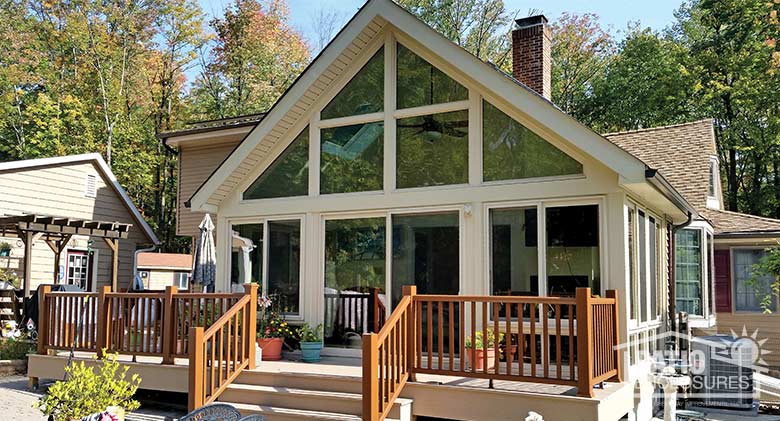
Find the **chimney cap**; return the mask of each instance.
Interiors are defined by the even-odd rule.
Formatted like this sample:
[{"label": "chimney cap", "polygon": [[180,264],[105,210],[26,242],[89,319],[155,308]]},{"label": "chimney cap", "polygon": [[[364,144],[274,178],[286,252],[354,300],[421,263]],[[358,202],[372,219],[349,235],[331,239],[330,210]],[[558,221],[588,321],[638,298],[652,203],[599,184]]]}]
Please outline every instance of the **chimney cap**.
[{"label": "chimney cap", "polygon": [[543,25],[547,24],[548,20],[544,15],[541,14],[532,16],[515,20],[518,29],[520,29],[539,25]]}]

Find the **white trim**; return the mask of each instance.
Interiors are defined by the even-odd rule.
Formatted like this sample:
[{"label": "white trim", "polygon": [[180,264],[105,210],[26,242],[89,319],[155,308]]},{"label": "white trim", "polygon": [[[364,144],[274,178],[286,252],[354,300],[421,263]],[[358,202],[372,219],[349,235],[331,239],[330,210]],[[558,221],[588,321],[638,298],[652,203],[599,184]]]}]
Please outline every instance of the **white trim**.
[{"label": "white trim", "polygon": [[397,50],[397,45],[394,37],[391,31],[387,31],[385,38],[384,99],[384,110],[386,111],[384,115],[383,162],[383,186],[385,194],[388,195],[396,189],[396,185],[397,131],[396,122],[392,110],[395,110],[397,94],[397,74],[396,70]]},{"label": "white trim", "polygon": [[321,143],[321,132],[319,128],[319,122],[320,114],[318,110],[314,114],[311,120],[309,128],[309,154],[308,195],[311,197],[315,197],[319,196],[320,190],[320,165]]},{"label": "white trim", "polygon": [[[26,160],[8,162],[4,163],[0,163],[0,172],[24,169],[28,169],[45,166],[59,166],[65,164],[72,164],[86,162],[92,162],[101,173],[104,179],[108,180],[110,185],[120,197],[131,214],[149,240],[156,245],[160,244],[159,240],[148,224],[144,219],[115,176],[101,155],[97,153],[84,154]],[[65,216],[63,215],[49,215],[52,216]]]},{"label": "white trim", "polygon": [[482,98],[478,91],[474,89],[469,89],[469,103],[468,108],[469,112],[468,121],[468,144],[469,174],[468,179],[470,185],[477,186],[483,184],[483,152],[484,136],[482,124]]},{"label": "white trim", "polygon": [[318,125],[320,129],[334,128],[339,127],[357,125],[378,122],[383,121],[385,114],[384,112],[376,112],[374,113],[360,114],[324,120],[320,120]]},{"label": "white trim", "polygon": [[397,109],[393,112],[394,119],[403,119],[421,116],[445,113],[457,111],[468,110],[470,106],[470,100],[462,100],[464,101],[459,101],[426,105],[411,108]]},{"label": "white trim", "polygon": [[[233,172],[297,101],[314,81],[375,16],[379,15],[400,31],[399,36],[407,47],[411,43],[416,53],[420,38],[427,40],[424,48],[435,52],[439,61],[449,63],[474,81],[463,85],[469,87],[478,86],[503,98],[507,104],[521,110],[549,132],[572,143],[576,149],[584,151],[618,173],[621,182],[629,184],[635,183],[646,184],[644,163],[584,126],[553,106],[549,102],[472,56],[389,0],[370,0],[358,13],[322,54],[302,75],[289,91],[278,102],[248,136],[201,187],[191,200],[194,210],[203,209],[213,195]],[[447,69],[428,59],[432,64],[450,76]]]}]

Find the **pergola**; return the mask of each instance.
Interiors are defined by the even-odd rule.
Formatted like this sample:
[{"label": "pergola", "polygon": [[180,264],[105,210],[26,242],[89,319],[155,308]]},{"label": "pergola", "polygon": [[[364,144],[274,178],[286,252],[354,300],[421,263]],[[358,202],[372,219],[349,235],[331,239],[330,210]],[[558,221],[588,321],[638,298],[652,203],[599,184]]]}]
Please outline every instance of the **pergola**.
[{"label": "pergola", "polygon": [[112,290],[117,292],[118,276],[119,239],[128,239],[128,233],[133,224],[76,219],[35,214],[25,214],[18,216],[0,216],[0,232],[3,236],[16,235],[22,240],[25,246],[24,273],[24,292],[26,297],[30,295],[32,252],[33,243],[39,239],[43,239],[53,252],[55,257],[53,278],[54,284],[58,283],[58,278],[61,254],[73,235],[79,235],[102,238],[112,251]]}]

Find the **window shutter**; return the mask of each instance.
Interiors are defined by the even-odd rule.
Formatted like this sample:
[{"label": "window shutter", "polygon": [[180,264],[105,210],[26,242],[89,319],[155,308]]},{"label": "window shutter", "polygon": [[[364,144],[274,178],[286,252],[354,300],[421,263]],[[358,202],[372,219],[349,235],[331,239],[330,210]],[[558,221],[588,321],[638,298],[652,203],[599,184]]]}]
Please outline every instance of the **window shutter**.
[{"label": "window shutter", "polygon": [[87,174],[85,180],[85,197],[96,198],[96,192],[97,188],[96,183],[96,176],[91,174]]},{"label": "window shutter", "polygon": [[715,286],[714,284],[715,294],[715,301],[716,313],[722,312],[729,313],[732,311],[732,303],[731,299],[732,293],[730,259],[730,250],[715,250],[714,253]]}]

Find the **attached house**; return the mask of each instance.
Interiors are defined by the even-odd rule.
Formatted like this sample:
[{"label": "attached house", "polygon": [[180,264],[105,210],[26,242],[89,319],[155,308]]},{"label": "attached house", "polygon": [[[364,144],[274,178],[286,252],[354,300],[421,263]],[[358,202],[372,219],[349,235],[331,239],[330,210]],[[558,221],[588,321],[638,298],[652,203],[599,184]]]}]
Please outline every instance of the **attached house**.
[{"label": "attached house", "polygon": [[157,238],[99,154],[86,154],[0,163],[0,242],[11,246],[8,256],[0,257],[0,268],[24,280],[23,287],[28,294],[42,284],[74,284],[86,291],[96,291],[103,285],[113,286],[114,290],[131,287],[136,249],[158,244]]},{"label": "attached house", "polygon": [[[179,234],[191,235],[201,214],[212,213],[216,222],[218,290],[252,280],[285,299],[288,320],[324,325],[327,355],[360,356],[358,335],[373,330],[358,317],[344,316],[341,298],[376,290],[388,317],[402,301],[403,286],[416,285],[418,294],[456,296],[573,297],[578,288],[588,287],[599,298],[613,294],[619,304],[612,336],[616,343],[631,343],[630,352],[617,353],[624,378],[611,390],[624,398],[602,399],[599,419],[617,419],[628,413],[647,420],[651,410],[652,386],[648,384],[646,356],[658,347],[651,337],[666,328],[673,231],[698,215],[699,207],[673,185],[665,172],[610,138],[594,132],[557,108],[550,100],[550,29],[543,15],[518,20],[512,36],[513,74],[509,75],[471,55],[389,0],[371,0],[363,7],[266,114],[206,123],[191,129],[163,134],[165,142],[179,151],[180,188]],[[575,351],[559,338],[539,349],[547,356]],[[473,317],[477,325],[499,323],[485,305],[483,314]],[[545,314],[554,330],[567,315],[559,309]],[[528,316],[525,308],[499,312],[515,318]],[[417,414],[459,419],[452,411]],[[533,396],[514,404],[534,411]],[[640,399],[627,398],[637,388]]]},{"label": "attached house", "polygon": [[[754,286],[750,281],[754,265],[766,254],[765,249],[780,245],[780,220],[765,218],[724,210],[713,120],[703,120],[698,122],[604,135],[610,140],[664,174],[672,185],[697,209],[698,217],[693,217],[690,223],[676,230],[673,254],[675,281],[672,285],[673,312],[687,312],[694,333],[709,334],[716,332],[738,336],[755,334],[758,341],[769,339],[761,348],[767,352],[762,357],[770,369],[780,368],[780,317],[777,313],[777,294],[771,291],[772,277],[761,278]],[[760,301],[769,295],[771,314],[767,314]]]}]

